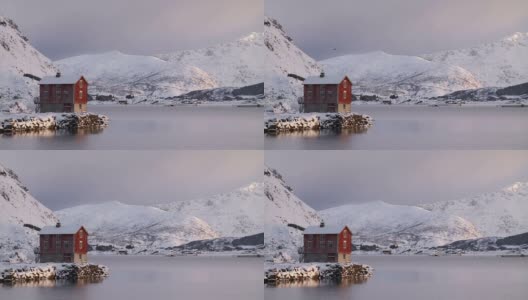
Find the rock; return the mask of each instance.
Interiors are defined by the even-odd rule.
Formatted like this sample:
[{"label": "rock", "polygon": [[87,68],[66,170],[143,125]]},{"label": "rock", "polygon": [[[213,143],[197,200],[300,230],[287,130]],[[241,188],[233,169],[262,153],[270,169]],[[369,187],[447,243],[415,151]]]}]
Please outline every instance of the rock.
[{"label": "rock", "polygon": [[371,126],[373,122],[371,116],[351,113],[352,114],[328,113],[317,113],[313,114],[294,114],[272,115],[265,121],[264,132],[270,134],[275,134],[283,132],[291,132],[309,130],[318,130],[327,129],[335,131],[339,131],[345,129],[353,129],[359,132],[366,130]]},{"label": "rock", "polygon": [[103,115],[87,113],[79,114],[72,113],[52,114],[27,114],[19,115],[10,118],[8,114],[6,118],[0,120],[0,133],[27,132],[31,132],[45,130],[63,130],[74,131],[80,129],[90,129],[103,128],[108,126],[109,118]]},{"label": "rock", "polygon": [[372,274],[373,270],[369,265],[355,264],[325,263],[306,264],[286,264],[269,267],[265,270],[264,283],[275,283],[281,281],[301,281],[310,279],[313,280],[340,280],[346,278],[350,278],[360,280],[367,280]]}]

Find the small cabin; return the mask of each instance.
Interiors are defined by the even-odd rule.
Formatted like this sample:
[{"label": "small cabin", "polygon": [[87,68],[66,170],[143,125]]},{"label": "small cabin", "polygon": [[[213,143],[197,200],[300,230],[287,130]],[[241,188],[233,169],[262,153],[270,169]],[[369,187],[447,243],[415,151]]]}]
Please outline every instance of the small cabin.
[{"label": "small cabin", "polygon": [[352,231],[346,226],[326,226],[323,221],[319,226],[310,226],[305,229],[303,235],[304,242],[303,253],[303,258],[304,262],[331,262],[348,263],[351,261],[352,243]]},{"label": "small cabin", "polygon": [[336,75],[328,76],[323,72],[318,76],[312,76],[305,79],[303,84],[304,86],[303,109],[304,112],[320,112],[324,113],[328,112],[349,113],[351,112],[352,93],[352,83],[348,77]]},{"label": "small cabin", "polygon": [[88,83],[83,76],[73,76],[75,75],[64,76],[59,72],[54,76],[49,76],[45,77],[39,82],[40,88],[40,93],[38,111],[43,113],[48,112],[58,112],[56,113],[69,112],[81,113],[87,111],[88,93]]},{"label": "small cabin", "polygon": [[40,249],[39,254],[40,258],[40,262],[71,263],[83,264],[87,262],[88,240],[88,233],[84,227],[75,225],[67,226],[62,226],[59,221],[55,226],[44,226],[39,233],[40,241]]}]

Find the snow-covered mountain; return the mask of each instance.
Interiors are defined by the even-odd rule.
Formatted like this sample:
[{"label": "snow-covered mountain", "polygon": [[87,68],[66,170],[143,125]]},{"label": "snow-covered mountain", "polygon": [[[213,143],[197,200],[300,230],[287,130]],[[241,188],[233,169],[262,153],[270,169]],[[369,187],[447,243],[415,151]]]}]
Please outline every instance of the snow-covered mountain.
[{"label": "snow-covered mountain", "polygon": [[391,244],[397,244],[401,246],[414,248],[438,246],[457,240],[475,238],[481,236],[472,223],[456,215],[439,212],[432,212],[419,207],[407,205],[394,205],[379,201],[375,201],[362,204],[346,205],[320,211],[321,215],[328,225],[348,225],[356,237],[356,242],[369,242],[387,246]]},{"label": "snow-covered mountain", "polygon": [[264,58],[266,62],[266,67],[263,75],[263,79],[265,83],[265,92],[267,100],[270,104],[275,105],[281,102],[286,108],[293,109],[298,108],[297,97],[302,96],[302,82],[287,75],[294,74],[304,78],[313,75],[320,74],[322,69],[318,63],[295,45],[292,38],[288,36],[285,30],[278,21],[269,17],[265,17],[264,22],[264,44],[266,49]]},{"label": "snow-covered mountain", "polygon": [[34,259],[33,249],[38,246],[38,232],[32,228],[23,225],[32,225],[40,228],[47,225],[54,225],[58,220],[52,211],[47,208],[29,194],[28,190],[19,180],[16,174],[11,170],[0,165],[0,261],[23,262],[30,261]]},{"label": "snow-covered mountain", "polygon": [[264,57],[264,50],[262,33],[252,33],[247,36],[233,42],[228,42],[202,49],[179,51],[171,53],[155,55],[161,59],[168,62],[197,67],[203,70],[218,82],[217,87],[239,87],[251,85],[263,82],[262,76],[265,62],[262,58]]},{"label": "snow-covered mountain", "polygon": [[142,97],[167,97],[176,96],[190,91],[213,88],[218,86],[218,81],[211,75],[197,67],[177,62],[168,62],[153,56],[129,55],[116,51],[106,53],[76,56],[54,62],[66,74],[82,74],[90,82],[90,94],[111,94],[121,96],[132,94]]},{"label": "snow-covered mountain", "polygon": [[422,205],[423,208],[435,213],[442,213],[460,216],[473,224],[480,233],[480,237],[491,236],[506,236],[528,232],[528,183],[522,183],[518,182],[498,192],[488,193],[467,198],[461,199]]},{"label": "snow-covered mountain", "polygon": [[242,237],[263,232],[263,191],[262,184],[255,183],[231,192],[212,196],[207,198],[156,205],[157,206],[131,205],[117,202],[83,205],[57,211],[57,215],[64,224],[83,224],[91,234],[90,243],[94,245],[101,244],[108,244],[118,247],[133,246],[136,252],[145,250],[149,253],[166,248],[178,246],[192,241],[203,240],[225,237]]},{"label": "snow-covered mountain", "polygon": [[263,213],[264,207],[264,192],[262,183],[253,183],[249,185],[231,192],[212,196],[207,198],[189,200],[157,205],[160,208],[169,212],[187,216],[195,216],[206,221],[221,237],[239,237],[246,236],[263,232],[263,227],[264,217]]},{"label": "snow-covered mountain", "polygon": [[503,87],[528,82],[528,33],[521,33],[519,32],[495,42],[485,43],[471,48],[445,51],[429,54],[422,55],[423,58],[433,62],[460,66],[473,74],[483,87]]},{"label": "snow-covered mountain", "polygon": [[193,216],[189,216],[165,211],[156,207],[136,205],[130,205],[118,202],[106,202],[108,203],[83,205],[57,211],[56,214],[63,224],[77,224],[85,226],[90,235],[90,244],[109,244],[123,247],[127,245],[132,245],[137,249],[155,249],[174,246],[194,240],[207,239],[219,237],[218,233],[205,221]]},{"label": "snow-covered mountain", "polygon": [[292,188],[287,185],[280,174],[276,170],[269,168],[265,168],[264,173],[264,193],[266,197],[265,201],[265,216],[264,227],[267,258],[277,262],[282,262],[296,260],[298,259],[298,247],[302,246],[302,231],[294,226],[288,226],[288,224],[299,226],[303,228],[321,223],[321,219],[316,211],[305,203],[294,194]]},{"label": "snow-covered mountain", "polygon": [[5,110],[10,109],[15,111],[33,106],[33,99],[38,93],[38,82],[28,77],[24,77],[24,74],[31,74],[38,77],[55,74],[57,70],[53,65],[51,61],[32,46],[27,38],[20,31],[16,23],[10,19],[0,16],[0,110]]},{"label": "snow-covered mountain", "polygon": [[319,62],[328,74],[347,74],[354,84],[353,89],[355,94],[375,94],[388,97],[393,94],[413,98],[440,96],[458,90],[480,88],[480,83],[473,74],[458,66],[441,63],[432,62],[416,56],[393,55],[380,51],[362,54],[352,54],[328,59]]}]

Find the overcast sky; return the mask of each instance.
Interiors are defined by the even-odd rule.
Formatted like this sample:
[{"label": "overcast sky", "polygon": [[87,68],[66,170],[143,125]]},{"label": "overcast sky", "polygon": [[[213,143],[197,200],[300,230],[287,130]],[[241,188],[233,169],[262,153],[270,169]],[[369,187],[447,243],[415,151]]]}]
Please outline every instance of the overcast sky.
[{"label": "overcast sky", "polygon": [[280,172],[288,184],[293,188],[296,195],[316,209],[324,209],[346,204],[354,204],[379,200],[395,204],[414,204],[457,199],[487,192],[495,192],[518,181],[528,182],[528,151],[266,151],[266,164]]},{"label": "overcast sky", "polygon": [[265,15],[278,19],[298,46],[313,57],[320,59],[351,53],[359,53],[380,50],[395,54],[408,54],[413,55],[472,46],[482,42],[490,42],[498,40],[515,32],[528,32],[528,1],[523,0],[327,0],[265,0]]},{"label": "overcast sky", "polygon": [[34,197],[48,207],[55,210],[83,204],[113,201],[119,201],[130,204],[152,204],[195,199],[230,191],[262,179],[263,151],[257,151],[93,151],[1,151],[0,156],[0,164],[12,169],[17,173],[23,184],[27,186]]},{"label": "overcast sky", "polygon": [[116,50],[131,54],[150,54],[205,47],[221,42],[234,40],[256,31],[262,31],[263,7],[263,0],[98,0],[83,1],[75,0],[0,0],[0,15],[14,19],[36,48],[52,59],[57,59],[80,54]]}]

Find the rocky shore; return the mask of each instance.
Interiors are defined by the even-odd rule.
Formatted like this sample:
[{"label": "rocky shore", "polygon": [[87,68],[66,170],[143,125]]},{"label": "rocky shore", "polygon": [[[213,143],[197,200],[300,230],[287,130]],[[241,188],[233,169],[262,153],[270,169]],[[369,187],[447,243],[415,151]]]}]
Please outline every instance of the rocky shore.
[{"label": "rocky shore", "polygon": [[291,282],[307,280],[335,280],[348,279],[365,280],[372,276],[374,269],[367,265],[359,264],[322,263],[299,263],[297,264],[283,264],[267,266],[265,268],[264,282],[267,284],[272,284],[278,282]]},{"label": "rocky shore", "polygon": [[26,264],[4,265],[0,265],[0,283],[28,282],[46,280],[66,280],[75,281],[81,279],[100,279],[109,276],[109,271],[108,267],[102,265],[86,264],[81,265],[75,264],[53,264]]},{"label": "rocky shore", "polygon": [[108,126],[109,118],[103,115],[87,113],[80,114],[70,113],[47,113],[45,114],[34,114],[0,115],[0,134],[19,133],[34,132],[44,130],[63,130],[74,131],[78,129],[96,129]]},{"label": "rocky shore", "polygon": [[307,114],[288,114],[270,115],[265,118],[264,132],[268,134],[277,134],[283,132],[291,132],[309,130],[321,130],[326,129],[338,131],[345,129],[354,129],[358,131],[363,131],[372,126],[373,120],[370,116],[366,115],[350,113],[351,114],[329,113],[311,113]]}]

